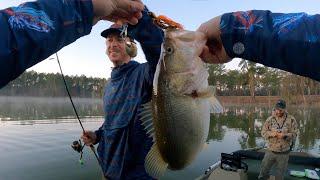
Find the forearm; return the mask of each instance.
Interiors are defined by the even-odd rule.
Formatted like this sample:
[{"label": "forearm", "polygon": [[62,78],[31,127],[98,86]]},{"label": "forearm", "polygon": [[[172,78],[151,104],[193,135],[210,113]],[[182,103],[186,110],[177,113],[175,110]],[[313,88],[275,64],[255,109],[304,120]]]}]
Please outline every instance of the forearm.
[{"label": "forearm", "polygon": [[290,137],[289,138],[289,139],[294,140],[295,140],[298,134],[298,126],[297,122],[293,116],[288,116],[290,117],[291,125],[291,126],[286,134],[286,136]]},{"label": "forearm", "polygon": [[8,8],[0,11],[0,23],[1,31],[0,35],[1,39],[0,44],[0,87],[4,86],[10,81],[16,78],[28,68],[45,59],[65,46],[73,42],[79,38],[90,33],[93,22],[93,11],[92,2],[89,0],[85,1],[77,0],[68,1],[54,0],[40,0],[33,2],[28,2],[17,7]]},{"label": "forearm", "polygon": [[316,58],[320,56],[320,37],[319,33],[320,29],[320,15],[315,15],[311,16],[304,13],[288,14],[272,13],[269,11],[250,11],[246,12],[225,13],[221,18],[221,38],[229,58],[239,57],[269,66],[292,72],[301,75],[309,77],[319,81],[320,77],[319,68],[320,70],[320,61]]},{"label": "forearm", "polygon": [[129,26],[129,31],[130,35],[140,43],[146,58],[146,59],[151,66],[154,67],[156,66],[160,56],[161,49],[161,45],[163,41],[163,31],[158,27],[154,24],[152,19],[148,14],[149,11],[146,7],[143,12],[143,16],[139,21],[137,25],[133,26]]},{"label": "forearm", "polygon": [[261,133],[262,137],[266,139],[270,138],[275,137],[275,133],[271,130],[271,120],[270,120],[271,118],[269,117],[264,124],[262,128]]},{"label": "forearm", "polygon": [[263,138],[267,139],[275,137],[274,133],[270,130],[263,130],[265,131],[261,131],[263,132],[261,133]]},{"label": "forearm", "polygon": [[94,132],[96,136],[96,139],[94,143],[95,144],[99,143],[99,142],[101,139],[103,131],[102,128],[100,128]]},{"label": "forearm", "polygon": [[283,135],[290,137],[288,138],[293,139],[296,137],[296,134],[294,133],[287,133]]}]

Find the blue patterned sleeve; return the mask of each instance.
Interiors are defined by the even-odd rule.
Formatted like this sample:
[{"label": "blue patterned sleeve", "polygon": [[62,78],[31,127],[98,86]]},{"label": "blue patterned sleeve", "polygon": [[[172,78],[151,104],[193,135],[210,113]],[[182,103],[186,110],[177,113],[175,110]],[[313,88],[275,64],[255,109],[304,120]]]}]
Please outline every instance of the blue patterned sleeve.
[{"label": "blue patterned sleeve", "polygon": [[164,35],[163,31],[154,24],[152,19],[148,14],[149,11],[146,7],[143,12],[143,16],[139,21],[137,25],[133,26],[129,26],[129,31],[130,35],[140,43],[143,51],[148,62],[153,72],[155,72],[154,71],[159,59],[161,50],[161,45],[163,41],[163,37]]},{"label": "blue patterned sleeve", "polygon": [[90,33],[92,27],[93,15],[93,6],[91,0],[40,0],[33,2],[28,2],[15,7],[8,8],[0,11],[0,81],[0,88],[4,86],[10,81],[16,78],[28,68],[45,59],[65,46],[73,42],[79,38]]},{"label": "blue patterned sleeve", "polygon": [[93,143],[96,144],[99,142],[100,142],[102,135],[103,131],[102,127],[103,129],[103,124],[98,130],[94,131],[94,132],[96,136],[96,141]]},{"label": "blue patterned sleeve", "polygon": [[293,13],[289,14],[273,13],[269,11],[253,10],[252,11],[227,13],[222,16],[220,24],[222,42],[228,55],[233,58],[238,57],[266,65],[266,66],[278,68],[287,71],[314,79],[320,81],[320,15],[309,15],[305,13]]}]

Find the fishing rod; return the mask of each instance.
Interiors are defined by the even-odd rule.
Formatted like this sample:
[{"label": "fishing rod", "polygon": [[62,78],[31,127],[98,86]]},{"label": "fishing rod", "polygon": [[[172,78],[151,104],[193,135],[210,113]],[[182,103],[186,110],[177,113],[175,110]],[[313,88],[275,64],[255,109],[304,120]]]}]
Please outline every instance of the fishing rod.
[{"label": "fishing rod", "polygon": [[[84,134],[85,134],[85,130],[82,123],[80,119],[77,111],[74,104],[70,93],[66,82],[65,77],[62,70],[58,55],[59,54],[55,53],[56,57],[60,70],[63,81],[69,98],[79,123],[82,129],[83,133]],[[83,164],[82,157],[83,152],[82,151],[85,145],[82,145],[80,138],[79,141],[74,141],[72,145],[71,145],[74,150],[80,153],[80,160],[79,160],[81,164]],[[93,145],[91,143],[90,148],[91,150],[94,154],[99,164],[100,166],[101,164],[101,162],[97,154]],[[101,165],[100,167],[102,168]]]}]

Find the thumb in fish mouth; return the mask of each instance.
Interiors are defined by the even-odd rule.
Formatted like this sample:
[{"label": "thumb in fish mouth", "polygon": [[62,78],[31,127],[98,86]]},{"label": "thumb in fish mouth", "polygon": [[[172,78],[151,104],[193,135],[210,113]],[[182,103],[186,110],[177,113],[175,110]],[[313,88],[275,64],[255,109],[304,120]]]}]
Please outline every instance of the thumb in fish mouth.
[{"label": "thumb in fish mouth", "polygon": [[208,39],[208,42],[207,40],[206,44],[202,50],[200,57],[204,62],[209,63],[218,63],[220,62],[219,58],[217,54],[217,52],[221,51],[221,43],[217,42],[219,41],[215,39]]},{"label": "thumb in fish mouth", "polygon": [[214,39],[208,39],[206,43],[201,52],[200,57],[205,63],[215,64],[226,63],[230,61],[231,61],[231,59],[227,54],[225,50],[221,41],[222,40]]}]

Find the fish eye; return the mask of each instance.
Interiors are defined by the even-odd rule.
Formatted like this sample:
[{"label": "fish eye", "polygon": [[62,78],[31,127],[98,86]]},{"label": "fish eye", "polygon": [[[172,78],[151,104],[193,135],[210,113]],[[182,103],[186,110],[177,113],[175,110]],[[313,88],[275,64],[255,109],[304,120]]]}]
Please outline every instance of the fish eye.
[{"label": "fish eye", "polygon": [[169,47],[166,48],[166,53],[170,54],[173,53],[173,48]]}]

